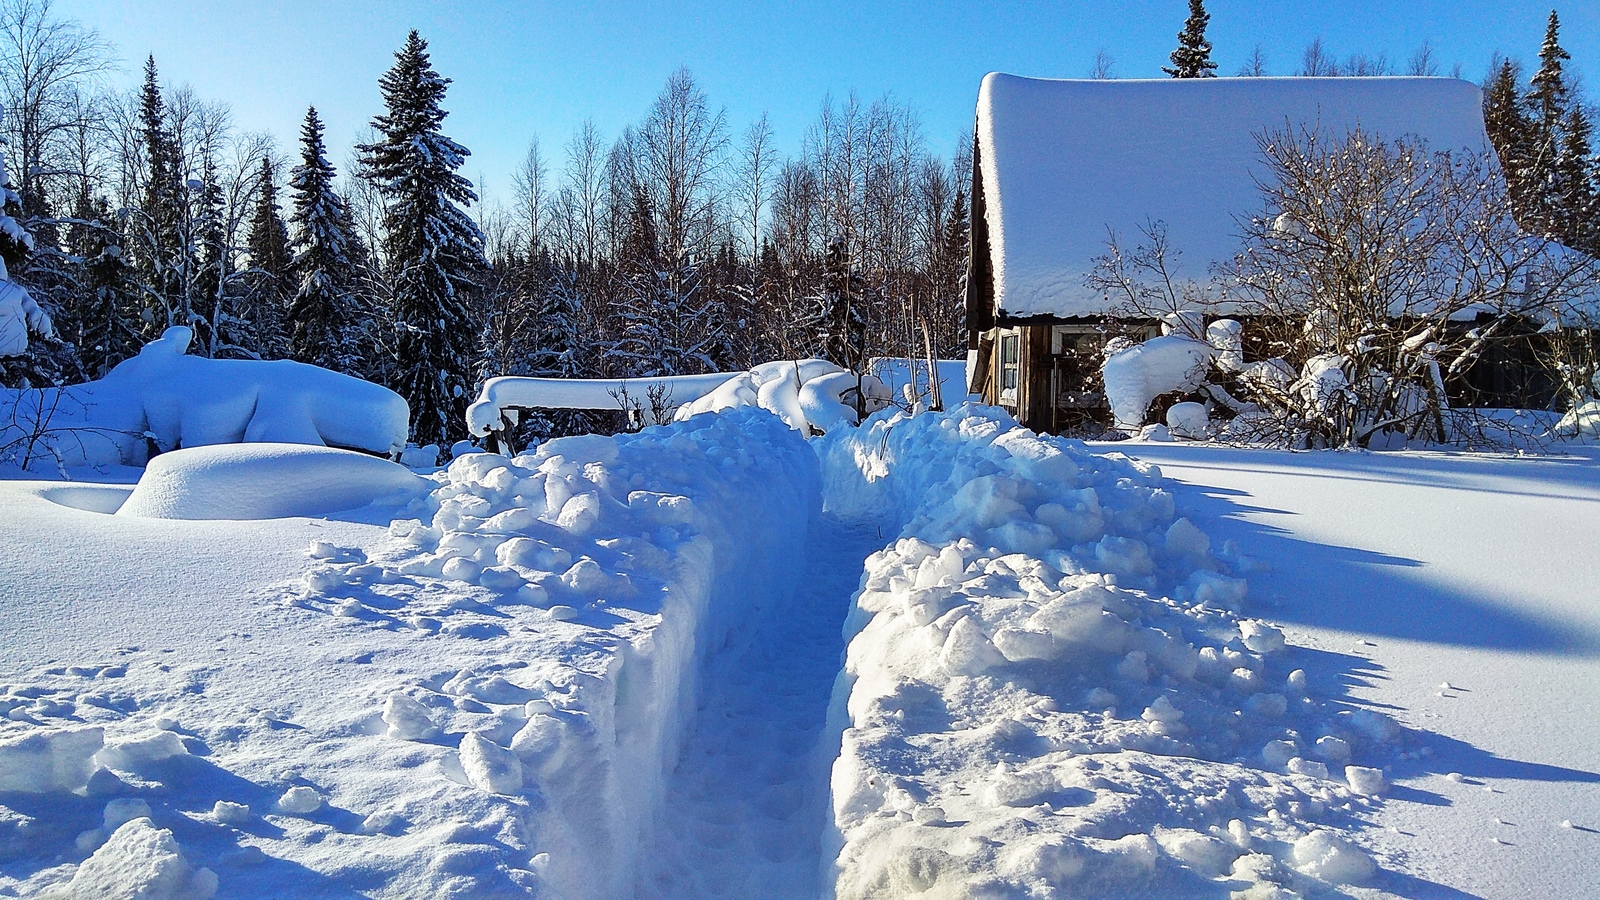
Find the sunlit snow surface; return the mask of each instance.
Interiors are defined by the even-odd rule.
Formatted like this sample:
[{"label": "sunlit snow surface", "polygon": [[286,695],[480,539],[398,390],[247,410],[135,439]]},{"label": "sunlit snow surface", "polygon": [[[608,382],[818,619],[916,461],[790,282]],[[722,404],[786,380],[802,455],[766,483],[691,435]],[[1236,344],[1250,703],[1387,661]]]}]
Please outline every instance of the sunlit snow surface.
[{"label": "sunlit snow surface", "polygon": [[972,408],[942,416],[882,416],[809,445],[772,415],[736,410],[616,438],[566,438],[515,460],[473,453],[434,476],[427,497],[320,518],[196,522],[111,516],[130,487],[0,481],[0,893],[132,885],[150,896],[734,897],[840,896],[1419,896],[1595,894],[1597,634],[1591,512],[1600,495],[1592,457],[1527,459],[1410,454],[1291,454],[1135,443],[1087,446],[1029,435],[996,410]]}]

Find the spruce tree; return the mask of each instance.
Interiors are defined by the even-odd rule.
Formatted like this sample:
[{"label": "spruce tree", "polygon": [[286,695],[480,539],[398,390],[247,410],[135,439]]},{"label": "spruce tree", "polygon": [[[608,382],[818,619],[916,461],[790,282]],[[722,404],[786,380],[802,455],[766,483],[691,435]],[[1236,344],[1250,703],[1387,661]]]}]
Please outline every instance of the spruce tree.
[{"label": "spruce tree", "polygon": [[214,356],[220,345],[237,343],[238,330],[231,321],[226,294],[231,258],[223,221],[223,199],[213,156],[208,152],[204,161],[194,215],[193,230],[197,251],[191,294],[198,308],[193,321],[196,331],[190,351],[206,356]]},{"label": "spruce tree", "polygon": [[1203,0],[1189,0],[1189,14],[1184,28],[1178,35],[1179,45],[1170,56],[1172,67],[1163,67],[1163,71],[1174,78],[1192,78],[1215,77],[1216,63],[1209,58],[1212,48],[1204,33],[1210,18],[1203,5]]},{"label": "spruce tree", "polygon": [[182,237],[185,199],[179,153],[167,122],[167,114],[160,90],[155,63],[152,56],[147,58],[144,83],[141,91],[139,118],[145,161],[145,180],[142,203],[133,227],[139,236],[138,275],[149,289],[143,318],[146,338],[158,337],[169,324],[189,324],[187,312],[183,302],[187,247]]},{"label": "spruce tree", "polygon": [[844,241],[836,240],[830,244],[826,256],[820,295],[815,299],[814,324],[819,356],[852,371],[861,371],[864,365],[867,331],[865,315],[866,298],[862,277],[856,269]]},{"label": "spruce tree", "polygon": [[1556,224],[1561,241],[1568,246],[1594,255],[1598,249],[1596,227],[1597,201],[1594,182],[1594,166],[1591,143],[1592,127],[1581,105],[1573,104],[1564,121],[1562,137],[1554,169],[1555,179],[1555,195],[1558,213]]},{"label": "spruce tree", "polygon": [[326,157],[323,126],[314,107],[308,110],[301,134],[301,163],[292,170],[289,183],[292,201],[291,222],[294,226],[293,257],[288,269],[296,290],[289,304],[290,352],[292,358],[338,371],[355,372],[361,357],[351,330],[357,316],[352,295],[356,279],[356,265],[351,257],[352,241],[349,212],[334,187],[335,169]]},{"label": "spruce tree", "polygon": [[394,387],[411,405],[413,439],[420,444],[447,443],[465,435],[464,410],[471,397],[475,331],[470,312],[475,285],[485,266],[482,234],[461,207],[477,201],[470,182],[456,173],[470,151],[439,132],[446,113],[440,106],[449,82],[433,69],[423,40],[414,30],[379,83],[387,111],[371,120],[379,140],[358,147],[366,176],[374,181],[384,197],[385,256],[393,276],[391,308],[396,330]]},{"label": "spruce tree", "polygon": [[122,239],[105,200],[100,198],[94,205],[92,216],[79,217],[93,222],[84,231],[84,301],[77,317],[79,322],[78,344],[86,375],[91,378],[101,378],[118,363],[136,354],[140,346],[138,311],[139,304],[133,284],[133,274],[122,250]]},{"label": "spruce tree", "polygon": [[1484,90],[1484,115],[1486,131],[1497,154],[1520,220],[1526,225],[1530,221],[1532,206],[1528,184],[1532,137],[1532,125],[1521,104],[1520,68],[1513,60],[1503,59]]},{"label": "spruce tree", "polygon": [[249,271],[242,280],[246,284],[239,299],[241,316],[248,322],[255,348],[261,357],[278,358],[288,354],[288,344],[284,324],[285,304],[292,280],[289,272],[290,256],[288,233],[277,200],[275,166],[270,156],[263,156],[244,249],[249,261]]},{"label": "spruce tree", "polygon": [[1541,66],[1530,80],[1531,88],[1526,98],[1530,115],[1529,155],[1523,178],[1525,190],[1530,194],[1534,209],[1533,224],[1539,231],[1557,237],[1560,201],[1556,165],[1561,146],[1561,129],[1567,113],[1568,93],[1562,63],[1571,57],[1559,44],[1559,23],[1556,12],[1552,10],[1548,19],[1546,35],[1540,53]]}]

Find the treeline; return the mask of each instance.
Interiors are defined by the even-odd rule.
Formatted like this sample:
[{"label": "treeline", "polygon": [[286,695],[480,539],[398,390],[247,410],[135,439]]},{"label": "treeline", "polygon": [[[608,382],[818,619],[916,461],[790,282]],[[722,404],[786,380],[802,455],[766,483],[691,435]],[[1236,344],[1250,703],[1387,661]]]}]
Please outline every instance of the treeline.
[{"label": "treeline", "polygon": [[461,412],[482,379],[498,375],[627,376],[741,369],[766,360],[816,355],[856,369],[871,355],[947,356],[961,351],[959,297],[967,252],[966,189],[971,149],[963,142],[951,164],[930,151],[913,110],[891,99],[825,101],[797,156],[782,158],[765,117],[736,134],[685,69],[673,74],[640,123],[609,140],[586,123],[551,165],[535,139],[515,180],[515,203],[486,210],[458,170],[470,152],[442,132],[448,81],[433,69],[423,39],[413,33],[379,83],[385,106],[342,174],[330,161],[317,111],[309,108],[296,153],[286,158],[270,135],[233,128],[227,108],[161,82],[155,59],[146,60],[142,88],[127,95],[102,89],[114,62],[111,49],[91,31],[54,15],[47,0],[8,0],[0,10],[0,76],[10,177],[20,204],[14,216],[32,235],[32,254],[12,271],[56,321],[56,337],[34,340],[28,356],[2,361],[5,384],[67,383],[100,376],[171,325],[194,328],[193,351],[215,357],[297,359],[387,384],[409,399],[417,443],[447,442],[464,436]]}]

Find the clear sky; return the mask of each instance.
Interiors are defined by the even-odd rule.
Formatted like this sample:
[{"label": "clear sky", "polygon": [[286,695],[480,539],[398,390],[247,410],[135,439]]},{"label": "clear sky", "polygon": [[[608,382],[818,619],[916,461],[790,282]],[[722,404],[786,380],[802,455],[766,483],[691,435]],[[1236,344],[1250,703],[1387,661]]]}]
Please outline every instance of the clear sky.
[{"label": "clear sky", "polygon": [[[291,151],[307,104],[316,104],[327,124],[331,155],[341,166],[358,129],[381,107],[376,82],[411,27],[430,42],[436,68],[452,79],[445,132],[474,151],[463,173],[502,198],[530,137],[537,133],[553,170],[573,130],[590,117],[608,138],[642,117],[671,70],[687,64],[715,106],[725,107],[734,135],[767,110],[785,153],[794,150],[825,95],[857,91],[867,100],[888,92],[919,110],[931,146],[947,156],[970,125],[979,79],[991,70],[1046,77],[1085,77],[1101,47],[1114,58],[1117,77],[1158,77],[1187,13],[1187,1],[1035,3],[857,2],[513,2],[284,0],[57,0],[57,11],[94,28],[115,45],[124,63],[117,82],[133,86],[145,55],[154,54],[164,82],[191,85],[200,97],[229,102],[239,127],[273,131]],[[1233,74],[1259,43],[1271,74],[1292,74],[1308,41],[1319,36],[1340,59],[1353,52],[1384,53],[1402,64],[1425,39],[1446,71],[1459,60],[1465,77],[1478,82],[1495,50],[1532,62],[1543,35],[1549,0],[1351,0],[1251,2],[1212,0],[1209,35],[1222,74]],[[1572,67],[1579,75],[1600,70],[1600,1],[1558,4]]]}]

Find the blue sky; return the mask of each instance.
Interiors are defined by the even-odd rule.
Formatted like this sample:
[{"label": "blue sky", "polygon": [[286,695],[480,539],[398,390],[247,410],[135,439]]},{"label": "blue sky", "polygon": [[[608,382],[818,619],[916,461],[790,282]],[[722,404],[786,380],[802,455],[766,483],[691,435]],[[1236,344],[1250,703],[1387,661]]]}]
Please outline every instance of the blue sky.
[{"label": "blue sky", "polygon": [[[190,84],[201,97],[229,102],[239,127],[270,130],[291,150],[308,103],[322,112],[336,164],[380,104],[376,82],[411,27],[429,39],[436,67],[452,80],[445,131],[474,151],[463,173],[502,198],[530,137],[537,133],[554,169],[573,130],[590,117],[607,137],[642,117],[667,76],[679,65],[689,66],[715,106],[725,107],[734,133],[767,110],[784,151],[794,150],[825,95],[857,91],[868,100],[887,92],[919,109],[930,145],[947,156],[970,123],[979,79],[991,70],[1050,77],[1084,77],[1101,47],[1113,57],[1118,77],[1157,77],[1187,12],[1187,1],[1060,3],[655,3],[355,2],[292,0],[241,3],[182,0],[57,0],[57,11],[95,28],[116,46],[124,65],[116,81],[132,86],[144,56],[154,53],[164,81]],[[1531,61],[1537,53],[1550,4],[1517,0],[1390,0],[1386,2],[1213,2],[1210,35],[1222,73],[1231,75],[1260,43],[1272,74],[1292,74],[1307,43],[1319,35],[1334,54],[1383,52],[1402,62],[1426,39],[1445,70],[1458,60],[1466,77],[1478,81],[1496,49]],[[1564,43],[1579,74],[1600,69],[1600,2],[1560,4]]]}]

